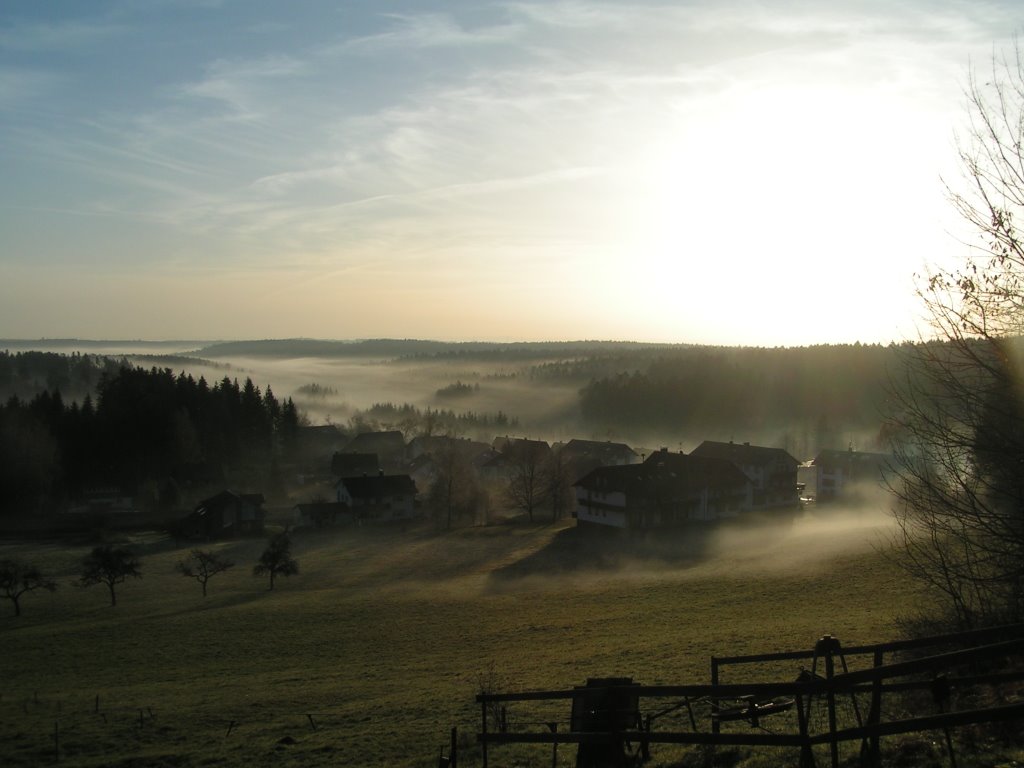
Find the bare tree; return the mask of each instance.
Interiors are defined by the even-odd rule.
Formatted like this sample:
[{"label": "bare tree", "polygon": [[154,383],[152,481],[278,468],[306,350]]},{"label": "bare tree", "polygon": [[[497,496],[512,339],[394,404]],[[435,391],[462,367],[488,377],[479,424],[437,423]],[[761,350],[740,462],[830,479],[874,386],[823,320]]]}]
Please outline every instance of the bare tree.
[{"label": "bare tree", "polygon": [[544,466],[544,476],[546,487],[546,495],[550,505],[553,520],[557,520],[565,516],[573,507],[575,500],[572,487],[571,467],[561,449],[553,450]]},{"label": "bare tree", "polygon": [[0,561],[0,588],[5,596],[13,602],[15,616],[21,616],[20,601],[21,596],[37,589],[44,589],[51,592],[55,591],[56,583],[45,577],[38,568],[32,565],[9,559]]},{"label": "bare tree", "polygon": [[960,138],[959,155],[965,183],[961,192],[946,184],[954,208],[976,230],[979,240],[969,246],[959,269],[934,271],[924,277],[919,293],[928,312],[933,338],[905,347],[908,366],[893,382],[894,475],[889,483],[896,497],[897,542],[901,565],[933,590],[952,621],[962,627],[1024,618],[1024,390],[1021,385],[1024,356],[1024,252],[1016,222],[1024,209],[1024,71],[1018,50],[1011,58],[993,58],[991,73],[980,79],[972,71],[967,90],[970,119],[968,135]]},{"label": "bare tree", "polygon": [[486,500],[477,471],[469,457],[465,442],[448,437],[432,455],[436,469],[436,475],[428,491],[426,502],[438,526],[450,529],[456,521],[466,519],[475,520],[478,511],[486,506]]},{"label": "bare tree", "polygon": [[550,458],[551,450],[546,442],[525,439],[510,442],[504,452],[508,459],[510,475],[506,489],[506,498],[512,507],[526,513],[529,521],[533,522],[534,511],[541,506],[548,495],[549,489],[546,466]]},{"label": "bare tree", "polygon": [[267,547],[261,555],[258,563],[253,570],[255,576],[269,575],[269,589],[273,591],[276,577],[280,575],[286,577],[297,574],[299,570],[298,561],[291,557],[290,549],[291,540],[286,530],[270,537]]},{"label": "bare tree", "polygon": [[141,578],[140,562],[130,550],[109,545],[103,545],[93,549],[89,555],[84,559],[79,584],[85,586],[102,583],[107,585],[112,607],[117,605],[115,586],[124,583],[127,577]]},{"label": "bare tree", "polygon": [[202,550],[192,550],[187,560],[178,562],[175,569],[184,576],[196,579],[201,585],[203,598],[207,597],[207,583],[214,576],[233,567],[234,563],[215,552]]}]

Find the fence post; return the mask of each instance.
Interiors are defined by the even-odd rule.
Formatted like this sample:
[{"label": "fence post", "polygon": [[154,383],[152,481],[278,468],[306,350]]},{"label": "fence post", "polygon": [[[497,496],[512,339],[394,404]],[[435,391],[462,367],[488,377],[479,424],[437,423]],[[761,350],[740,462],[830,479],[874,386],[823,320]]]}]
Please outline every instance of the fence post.
[{"label": "fence post", "polygon": [[839,764],[836,711],[835,694],[835,689],[832,682],[835,674],[833,651],[837,641],[829,635],[825,635],[819,642],[819,646],[825,651],[825,660],[827,687],[826,691],[829,731],[829,742],[832,768],[838,768]]},{"label": "fence post", "polygon": [[[719,708],[717,698],[713,698],[711,702],[711,719],[712,733],[717,734],[720,732],[720,723],[717,716]],[[719,665],[716,656],[711,656],[711,686],[719,686]]]},{"label": "fence post", "polygon": [[457,768],[457,727],[452,727],[451,731],[449,756],[450,760],[450,768]]},{"label": "fence post", "polygon": [[486,695],[483,693],[481,700],[482,725],[481,734],[482,758],[482,768],[488,768],[487,726],[487,701],[482,697]]},{"label": "fence post", "polygon": [[815,763],[809,739],[808,712],[804,708],[803,698],[800,694],[796,694],[795,701],[797,711],[799,735],[801,736],[800,759],[799,764],[801,768],[814,768]]},{"label": "fence post", "polygon": [[[867,720],[869,726],[876,726],[880,721],[882,690],[882,677],[875,677],[872,686],[872,694],[870,711]],[[880,748],[880,736],[874,732],[870,738],[869,749],[869,765],[873,768],[880,768],[881,763]],[[873,660],[876,669],[883,665],[883,650],[876,648]]]},{"label": "fence post", "polygon": [[59,735],[59,722],[55,720],[54,725],[54,758],[56,762],[60,762]]}]

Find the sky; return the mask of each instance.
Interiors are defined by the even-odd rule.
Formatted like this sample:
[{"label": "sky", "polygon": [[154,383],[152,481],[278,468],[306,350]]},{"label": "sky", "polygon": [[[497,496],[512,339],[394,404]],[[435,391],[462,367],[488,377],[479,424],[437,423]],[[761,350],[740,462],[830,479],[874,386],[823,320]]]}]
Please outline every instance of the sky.
[{"label": "sky", "polygon": [[1,0],[0,5],[0,338],[176,339],[403,338],[504,341],[589,339],[769,346],[915,339],[922,330],[914,276],[958,261],[969,239],[946,197],[961,183],[955,151],[967,114],[964,90],[971,67],[983,73],[995,52],[1010,50],[1024,15],[1018,2],[894,0],[842,2],[637,2],[214,0]]}]

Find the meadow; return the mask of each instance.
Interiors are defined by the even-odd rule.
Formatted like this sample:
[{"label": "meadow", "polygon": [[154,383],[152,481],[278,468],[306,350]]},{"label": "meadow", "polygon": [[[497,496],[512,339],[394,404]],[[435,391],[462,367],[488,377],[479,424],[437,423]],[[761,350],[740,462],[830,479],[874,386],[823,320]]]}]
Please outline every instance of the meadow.
[{"label": "meadow", "polygon": [[[643,543],[581,536],[572,520],[546,524],[507,523],[443,532],[421,529],[296,531],[292,547],[301,571],[272,590],[251,572],[265,541],[244,540],[212,545],[237,566],[211,580],[209,598],[173,569],[191,547],[153,534],[128,541],[141,556],[143,578],[123,584],[113,609],[102,586],[74,587],[86,543],[18,542],[0,543],[0,556],[32,560],[60,582],[57,592],[27,594],[20,619],[5,604],[0,626],[4,686],[0,695],[0,764],[92,766],[290,765],[432,766],[453,725],[460,729],[462,765],[475,765],[479,712],[473,698],[483,683],[504,690],[567,688],[596,676],[629,676],[645,684],[708,683],[710,656],[808,648],[826,632],[851,645],[898,637],[898,619],[920,609],[920,594],[879,551],[887,536],[885,517],[836,515],[830,518],[807,516],[776,528],[719,528],[705,534]],[[528,748],[491,759],[491,765],[551,765],[549,751]],[[559,760],[571,766],[575,751],[565,748]]]}]

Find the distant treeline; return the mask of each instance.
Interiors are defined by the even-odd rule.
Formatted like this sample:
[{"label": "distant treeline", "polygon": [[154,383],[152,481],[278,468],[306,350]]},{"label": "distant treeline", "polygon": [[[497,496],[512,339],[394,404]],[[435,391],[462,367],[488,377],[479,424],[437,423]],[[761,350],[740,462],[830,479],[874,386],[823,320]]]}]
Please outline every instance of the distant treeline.
[{"label": "distant treeline", "polygon": [[86,395],[94,393],[102,377],[114,375],[126,362],[122,359],[89,354],[62,354],[51,352],[29,351],[12,353],[7,351],[0,351],[0,400],[6,400],[13,396],[23,399],[30,399],[42,391],[61,392],[65,398],[82,400]]},{"label": "distant treeline", "polygon": [[311,357],[366,357],[396,359],[471,359],[487,361],[501,360],[516,361],[551,358],[584,357],[620,350],[650,350],[680,348],[674,345],[611,341],[529,342],[500,343],[496,342],[447,342],[413,339],[371,339],[355,341],[344,341],[309,339],[281,339],[221,342],[201,347],[195,353],[213,358],[224,356],[296,358]]},{"label": "distant treeline", "polygon": [[242,386],[227,377],[212,386],[183,373],[175,376],[170,369],[122,367],[102,370],[93,395],[68,402],[57,388],[44,390],[28,400],[12,394],[0,409],[0,512],[49,508],[82,493],[85,488],[109,485],[135,490],[144,482],[164,479],[183,468],[233,466],[270,463],[278,446],[287,446],[297,433],[301,418],[291,398],[279,403],[269,386],[263,392],[248,378]]},{"label": "distant treeline", "polygon": [[399,430],[406,436],[451,434],[461,436],[470,433],[479,437],[486,436],[488,441],[497,433],[518,429],[519,420],[500,411],[494,414],[467,411],[459,413],[449,409],[423,409],[407,403],[399,405],[388,402],[373,404],[370,408],[357,411],[349,421],[349,430],[354,433],[384,430]]},{"label": "distant treeline", "polygon": [[741,436],[779,427],[800,428],[823,433],[813,442],[834,440],[833,429],[879,430],[884,420],[887,384],[893,371],[902,367],[899,347],[857,344],[781,349],[739,348],[681,348],[649,355],[635,361],[643,367],[593,379],[579,391],[581,412],[586,424],[598,428],[643,430],[713,437],[734,432]]}]

